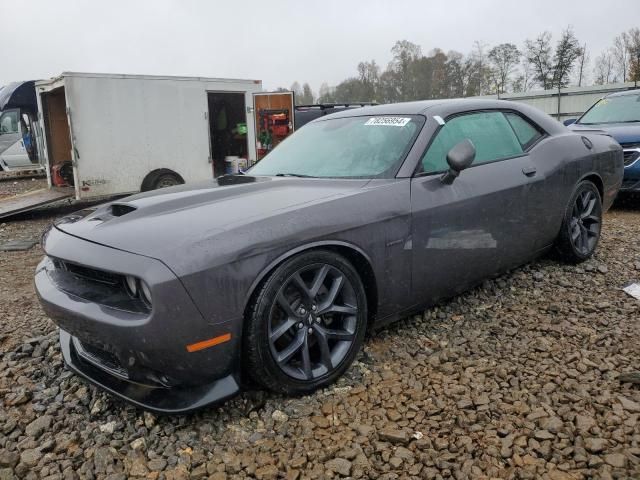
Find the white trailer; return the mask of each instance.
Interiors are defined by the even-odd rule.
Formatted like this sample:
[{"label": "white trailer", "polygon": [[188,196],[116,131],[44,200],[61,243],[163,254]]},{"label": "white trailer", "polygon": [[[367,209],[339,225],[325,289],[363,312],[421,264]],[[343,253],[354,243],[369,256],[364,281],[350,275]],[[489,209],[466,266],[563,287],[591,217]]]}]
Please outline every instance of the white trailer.
[{"label": "white trailer", "polygon": [[249,166],[257,159],[255,100],[264,101],[264,95],[274,95],[274,102],[286,98],[293,118],[293,93],[264,94],[260,80],[79,73],[66,72],[55,78],[35,83],[40,131],[37,141],[47,173],[49,191],[0,202],[0,218],[69,196],[79,200],[128,194],[175,184],[209,179],[225,173],[225,157],[233,156],[246,159]]}]

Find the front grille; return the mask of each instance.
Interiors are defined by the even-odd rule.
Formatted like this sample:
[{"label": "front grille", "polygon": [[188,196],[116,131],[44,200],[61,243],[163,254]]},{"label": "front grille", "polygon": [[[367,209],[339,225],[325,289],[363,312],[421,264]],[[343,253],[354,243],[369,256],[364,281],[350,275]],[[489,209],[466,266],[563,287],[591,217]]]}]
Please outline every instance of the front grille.
[{"label": "front grille", "polygon": [[124,276],[100,270],[90,268],[72,263],[59,260],[58,263],[59,267],[69,272],[78,277],[91,282],[95,282],[112,286],[122,285],[124,281]]},{"label": "front grille", "polygon": [[629,166],[635,162],[640,158],[640,149],[636,149],[638,150],[624,150],[623,154],[624,158],[624,164],[625,166]]},{"label": "front grille", "polygon": [[137,297],[130,295],[126,285],[124,275],[84,266],[56,258],[52,258],[53,269],[48,270],[49,277],[59,289],[80,298],[99,304],[125,311],[138,314],[148,314],[151,310],[150,306]]},{"label": "front grille", "polygon": [[640,182],[638,179],[626,179],[622,181],[621,190],[628,190],[632,189],[635,190]]}]

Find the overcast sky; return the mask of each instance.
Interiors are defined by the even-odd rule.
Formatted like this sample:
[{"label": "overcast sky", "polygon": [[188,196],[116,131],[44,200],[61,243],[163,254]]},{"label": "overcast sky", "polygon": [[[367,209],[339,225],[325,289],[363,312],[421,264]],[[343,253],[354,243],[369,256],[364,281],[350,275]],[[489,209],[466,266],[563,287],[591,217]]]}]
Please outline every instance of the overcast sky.
[{"label": "overcast sky", "polygon": [[64,71],[159,74],[261,79],[266,89],[290,86],[293,81],[308,81],[316,93],[322,82],[334,85],[355,74],[358,61],[374,59],[384,68],[391,57],[390,50],[396,40],[405,39],[420,45],[425,53],[436,47],[468,53],[476,39],[490,45],[505,42],[520,44],[545,30],[552,32],[555,39],[566,25],[572,25],[578,38],[587,44],[592,60],[622,31],[640,25],[640,0],[555,0],[551,1],[465,0],[430,1],[426,0],[325,0],[321,1],[289,0],[230,1],[162,0],[143,1],[129,0],[0,0],[0,86],[11,81],[52,77]]}]

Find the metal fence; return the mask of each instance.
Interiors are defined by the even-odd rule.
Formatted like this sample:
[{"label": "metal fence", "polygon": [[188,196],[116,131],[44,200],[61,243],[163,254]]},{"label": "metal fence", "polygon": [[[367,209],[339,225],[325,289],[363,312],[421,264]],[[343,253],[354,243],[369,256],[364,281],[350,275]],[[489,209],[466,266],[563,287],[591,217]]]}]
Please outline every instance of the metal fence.
[{"label": "metal fence", "polygon": [[570,87],[557,90],[542,90],[484,96],[479,98],[496,98],[526,103],[543,111],[561,121],[571,118],[576,118],[586,111],[591,105],[601,98],[610,93],[637,88],[634,82],[612,84],[581,87]]}]

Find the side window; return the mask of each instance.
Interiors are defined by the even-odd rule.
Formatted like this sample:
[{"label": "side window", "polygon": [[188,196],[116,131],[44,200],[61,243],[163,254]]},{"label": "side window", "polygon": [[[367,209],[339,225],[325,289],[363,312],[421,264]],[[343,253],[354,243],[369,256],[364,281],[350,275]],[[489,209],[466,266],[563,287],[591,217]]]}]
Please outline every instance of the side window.
[{"label": "side window", "polygon": [[6,134],[11,133],[18,133],[18,111],[6,111],[0,118],[0,133]]},{"label": "side window", "polygon": [[448,167],[446,156],[449,150],[462,140],[467,139],[472,141],[476,149],[476,155],[474,165],[519,155],[523,153],[522,147],[512,128],[502,112],[482,112],[460,115],[449,120],[439,131],[422,159],[423,173],[433,173],[446,171]]},{"label": "side window", "polygon": [[539,130],[521,116],[514,113],[504,113],[507,119],[511,125],[520,143],[525,150],[539,140],[543,135]]}]

